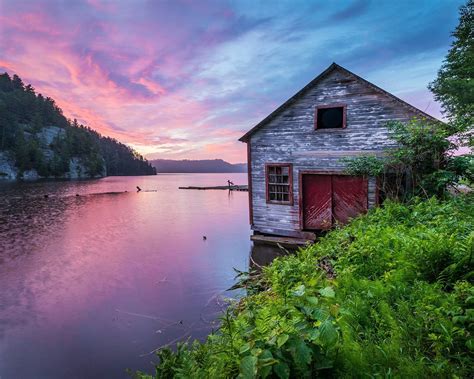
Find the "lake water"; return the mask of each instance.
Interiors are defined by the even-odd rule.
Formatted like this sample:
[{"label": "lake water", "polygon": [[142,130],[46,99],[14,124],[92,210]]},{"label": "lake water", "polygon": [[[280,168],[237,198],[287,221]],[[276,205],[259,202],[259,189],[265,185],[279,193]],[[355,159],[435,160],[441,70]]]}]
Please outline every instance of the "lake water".
[{"label": "lake water", "polygon": [[[179,190],[178,186],[197,185],[225,185],[228,178],[237,184],[247,184],[247,174],[167,174],[147,177],[112,177],[88,181],[13,183],[0,183],[0,378],[127,378],[126,369],[153,371],[151,362],[157,360],[152,351],[161,345],[189,337],[203,339],[216,325],[215,320],[224,305],[222,297],[234,295],[226,291],[234,282],[234,267],[244,271],[248,268],[250,251],[247,192]],[[136,193],[135,186],[140,186],[144,191]],[[118,194],[103,193],[129,191]]]}]

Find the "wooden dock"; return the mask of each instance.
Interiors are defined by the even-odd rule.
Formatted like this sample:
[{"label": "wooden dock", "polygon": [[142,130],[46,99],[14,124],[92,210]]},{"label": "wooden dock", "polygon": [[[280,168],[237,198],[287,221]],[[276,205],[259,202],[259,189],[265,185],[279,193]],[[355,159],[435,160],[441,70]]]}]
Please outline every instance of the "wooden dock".
[{"label": "wooden dock", "polygon": [[248,186],[246,185],[234,185],[230,186],[195,186],[179,187],[179,189],[194,190],[221,190],[242,191],[248,191]]},{"label": "wooden dock", "polygon": [[314,240],[298,238],[290,237],[285,237],[265,235],[255,234],[256,235],[251,235],[250,239],[255,242],[259,242],[269,244],[276,245],[280,245],[284,247],[295,247],[306,246],[310,244],[314,243]]}]

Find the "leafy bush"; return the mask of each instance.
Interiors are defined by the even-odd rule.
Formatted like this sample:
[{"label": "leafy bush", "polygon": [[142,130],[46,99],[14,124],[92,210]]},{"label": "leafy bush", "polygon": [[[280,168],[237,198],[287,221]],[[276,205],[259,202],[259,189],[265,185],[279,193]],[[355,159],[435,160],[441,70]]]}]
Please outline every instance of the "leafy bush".
[{"label": "leafy bush", "polygon": [[367,155],[341,159],[346,165],[346,172],[351,175],[373,176],[380,178],[380,188],[386,198],[401,200],[407,200],[414,196],[422,196],[426,198],[433,196],[443,197],[447,192],[448,188],[462,181],[470,185],[474,180],[474,159],[472,154],[454,155],[460,146],[464,146],[455,136],[461,131],[452,124],[436,123],[416,118],[407,123],[397,122],[388,122],[387,126],[390,137],[398,146],[388,151],[381,157]]},{"label": "leafy bush", "polygon": [[[136,377],[147,378],[200,377],[204,378],[307,377],[469,377],[474,363],[474,288],[472,284],[474,260],[474,204],[472,194],[442,202],[433,198],[423,202],[416,200],[407,205],[391,202],[360,217],[346,227],[332,231],[315,244],[301,250],[295,255],[279,258],[263,271],[257,287],[264,288],[260,292],[249,295],[227,310],[220,329],[203,343],[180,344],[175,352],[165,348],[158,353],[159,359],[154,376],[137,372]],[[322,260],[330,262],[336,273],[336,278],[330,280]]]},{"label": "leafy bush", "polygon": [[382,157],[378,157],[373,155],[362,155],[357,157],[343,158],[340,160],[346,164],[346,170],[350,175],[361,176],[373,176],[377,177],[383,174],[386,168],[387,163],[386,158]]}]

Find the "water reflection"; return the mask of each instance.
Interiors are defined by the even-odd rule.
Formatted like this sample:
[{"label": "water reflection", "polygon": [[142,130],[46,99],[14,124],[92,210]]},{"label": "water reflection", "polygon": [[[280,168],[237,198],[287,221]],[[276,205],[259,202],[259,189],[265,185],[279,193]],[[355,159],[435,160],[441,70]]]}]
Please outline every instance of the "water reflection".
[{"label": "water reflection", "polygon": [[[245,271],[248,267],[249,237],[247,192],[229,193],[225,191],[193,191],[177,190],[182,185],[213,185],[223,183],[229,178],[236,183],[245,184],[246,175],[190,174],[124,178],[116,177],[90,181],[0,184],[0,378],[126,377],[125,368],[152,370],[153,350],[157,347],[184,338],[203,338],[216,327],[215,319],[224,305],[223,297],[232,295],[224,291],[234,283],[234,267]],[[138,193],[133,189],[138,185],[145,191]],[[97,195],[106,192],[122,192],[117,194]]]}]

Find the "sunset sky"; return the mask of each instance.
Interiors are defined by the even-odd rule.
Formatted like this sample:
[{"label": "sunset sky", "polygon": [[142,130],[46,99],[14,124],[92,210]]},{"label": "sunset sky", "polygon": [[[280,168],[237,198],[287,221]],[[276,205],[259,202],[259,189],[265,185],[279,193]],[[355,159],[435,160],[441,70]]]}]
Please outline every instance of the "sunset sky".
[{"label": "sunset sky", "polygon": [[149,158],[195,159],[222,158],[234,163],[245,161],[245,146],[237,139],[334,61],[434,116],[440,116],[439,108],[426,87],[435,77],[451,41],[450,33],[457,24],[459,7],[465,1],[445,0],[423,0],[279,1],[152,1],[126,0],[116,1],[84,0],[42,1],[0,0],[0,72],[16,73],[39,92],[56,100],[67,116],[130,145]]}]

